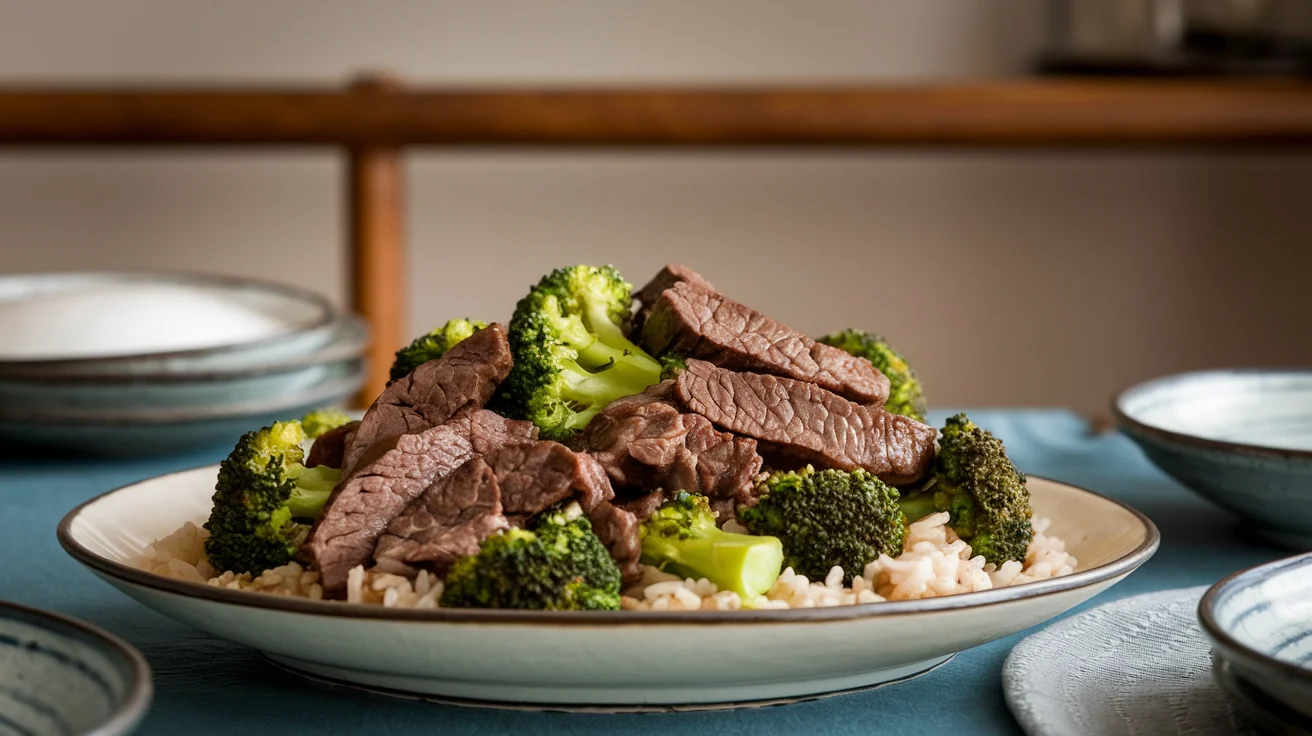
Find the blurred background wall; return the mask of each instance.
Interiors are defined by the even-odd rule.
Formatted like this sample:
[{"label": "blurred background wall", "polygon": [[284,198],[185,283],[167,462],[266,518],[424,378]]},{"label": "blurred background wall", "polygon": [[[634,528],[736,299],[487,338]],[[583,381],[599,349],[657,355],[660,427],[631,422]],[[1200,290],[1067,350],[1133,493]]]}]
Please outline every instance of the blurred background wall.
[{"label": "blurred background wall", "polygon": [[[410,160],[411,328],[417,332],[452,316],[505,317],[528,283],[555,264],[612,261],[639,283],[666,261],[686,261],[734,296],[810,333],[852,325],[886,332],[919,367],[936,405],[1062,405],[1101,414],[1112,391],[1150,375],[1205,366],[1312,363],[1312,317],[1307,284],[1312,268],[1312,155],[908,152],[624,153],[417,151]],[[0,0],[0,76],[21,81],[340,83],[359,70],[388,69],[417,84],[843,82],[995,77],[1023,73],[1043,34],[1042,0],[815,1],[751,0],[392,1],[366,4],[347,0]],[[42,152],[0,155],[0,269],[182,267],[282,279],[344,297],[344,254],[337,155],[300,152]]]}]

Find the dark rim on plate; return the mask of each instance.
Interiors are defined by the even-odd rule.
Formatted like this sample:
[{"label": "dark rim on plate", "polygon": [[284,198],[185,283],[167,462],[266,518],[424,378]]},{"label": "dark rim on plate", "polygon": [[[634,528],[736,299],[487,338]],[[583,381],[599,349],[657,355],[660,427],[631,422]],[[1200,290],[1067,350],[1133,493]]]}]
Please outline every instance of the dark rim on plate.
[{"label": "dark rim on plate", "polygon": [[53,630],[71,631],[80,638],[89,639],[106,645],[122,658],[130,673],[130,686],[122,701],[106,719],[88,732],[86,736],[115,736],[129,732],[139,724],[146,714],[153,697],[153,688],[151,670],[147,661],[135,648],[120,638],[92,624],[61,614],[0,600],[0,612],[7,610],[18,613],[24,620],[38,621],[44,624],[54,624]]},{"label": "dark rim on plate", "polygon": [[161,359],[205,356],[229,351],[235,348],[260,347],[284,340],[290,335],[322,328],[332,323],[335,311],[327,298],[313,291],[281,283],[252,278],[162,269],[144,269],[137,271],[58,271],[4,274],[4,279],[36,279],[53,277],[115,280],[131,282],[172,283],[197,283],[243,289],[258,289],[277,293],[311,303],[318,309],[318,316],[304,323],[294,325],[290,331],[259,340],[202,348],[96,357],[20,360],[0,359],[0,373],[10,368],[28,373],[43,369],[51,370],[76,364],[97,364],[125,362],[144,358]]},{"label": "dark rim on plate", "polygon": [[1216,647],[1221,649],[1229,656],[1263,668],[1270,668],[1296,679],[1312,682],[1312,671],[1282,660],[1242,643],[1220,626],[1215,617],[1215,608],[1220,600],[1231,593],[1244,577],[1244,587],[1266,580],[1290,568],[1298,567],[1312,562],[1312,551],[1298,555],[1250,567],[1228,575],[1210,587],[1203,595],[1198,606],[1198,617],[1202,628]]},{"label": "dark rim on plate", "polygon": [[210,465],[174,472],[117,488],[81,503],[62,519],[57,529],[58,542],[70,556],[93,571],[155,590],[234,605],[316,615],[411,622],[496,623],[596,625],[744,623],[776,623],[847,620],[878,616],[911,615],[935,611],[971,608],[1054,594],[1111,580],[1133,571],[1154,554],[1161,539],[1155,524],[1144,514],[1121,502],[1074,485],[1036,476],[1029,477],[1061,485],[1106,501],[1132,514],[1144,528],[1145,537],[1135,549],[1102,565],[1066,576],[1009,587],[919,600],[872,603],[830,607],[762,611],[758,610],[668,612],[632,611],[526,611],[491,609],[404,609],[295,598],[228,589],[167,578],[97,555],[75,540],[70,526],[84,508],[106,497],[146,482],[217,467]]},{"label": "dark rim on plate", "polygon": [[1179,382],[1204,376],[1232,376],[1312,373],[1312,369],[1294,368],[1235,368],[1186,372],[1159,377],[1140,382],[1119,392],[1112,397],[1110,408],[1114,419],[1123,431],[1137,437],[1155,439],[1196,448],[1234,453],[1267,459],[1290,460],[1312,460],[1312,450],[1284,448],[1213,439],[1183,433],[1147,424],[1129,415],[1122,407],[1126,397],[1152,387],[1168,387]]}]

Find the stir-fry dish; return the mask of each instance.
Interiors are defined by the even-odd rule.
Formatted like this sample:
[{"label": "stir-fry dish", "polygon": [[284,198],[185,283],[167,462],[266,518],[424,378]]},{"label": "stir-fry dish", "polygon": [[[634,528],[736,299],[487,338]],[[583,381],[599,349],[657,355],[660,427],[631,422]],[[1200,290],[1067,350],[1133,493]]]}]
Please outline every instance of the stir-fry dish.
[{"label": "stir-fry dish", "polygon": [[689,268],[670,264],[636,293],[613,266],[558,268],[530,289],[506,324],[454,319],[398,351],[389,384],[359,421],[329,409],[244,434],[219,469],[209,520],[187,525],[144,550],[142,569],[223,588],[391,607],[556,610],[738,610],[863,604],[974,592],[1069,574],[1077,563],[1032,511],[1026,481],[998,438],[958,413],[939,430],[927,424],[924,388],[904,357],[879,336],[851,328],[814,340],[726,296]]}]

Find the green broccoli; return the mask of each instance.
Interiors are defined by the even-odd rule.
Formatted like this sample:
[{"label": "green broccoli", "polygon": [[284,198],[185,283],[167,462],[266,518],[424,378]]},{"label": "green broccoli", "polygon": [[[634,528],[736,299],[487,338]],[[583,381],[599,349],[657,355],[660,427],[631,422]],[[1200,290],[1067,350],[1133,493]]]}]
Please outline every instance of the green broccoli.
[{"label": "green broccoli", "polygon": [[663,380],[674,379],[687,368],[686,359],[681,355],[671,352],[667,352],[660,357],[659,361],[662,367],[661,378]]},{"label": "green broccoli", "polygon": [[733,591],[748,599],[755,598],[769,590],[782,571],[784,555],[780,540],[770,536],[757,536],[731,533],[717,528],[715,515],[704,496],[681,491],[639,525],[643,563],[686,578],[707,579],[721,589]]},{"label": "green broccoli", "polygon": [[241,436],[231,453],[220,465],[210,518],[203,526],[211,533],[205,544],[207,555],[215,570],[258,573],[291,562],[340,478],[340,470],[323,467],[307,468],[302,464],[306,434],[301,422],[294,420],[275,424]]},{"label": "green broccoli", "polygon": [[890,380],[890,397],[883,408],[891,413],[903,415],[924,423],[927,415],[927,405],[920,380],[901,354],[894,350],[884,338],[870,333],[851,329],[822,337],[819,342],[839,348],[854,356],[866,358]]},{"label": "green broccoli", "polygon": [[543,513],[531,530],[510,529],[489,537],[478,553],[458,559],[447,575],[440,605],[446,607],[548,610],[617,610],[620,606],[621,572],[576,503]]},{"label": "green broccoli", "polygon": [[622,329],[630,314],[632,288],[613,267],[573,266],[556,270],[542,279],[518,304],[509,325],[509,339],[515,364],[503,384],[495,407],[509,417],[534,421],[544,439],[567,440],[584,428],[597,413],[615,399],[640,392],[661,379],[661,365],[626,338]]},{"label": "green broccoli", "polygon": [[846,585],[881,554],[896,556],[902,552],[906,531],[905,519],[899,505],[899,492],[862,469],[846,472],[839,470],[816,471],[809,466],[803,470],[772,473],[758,483],[759,499],[757,505],[739,510],[739,520],[755,534],[768,534],[780,538],[785,555],[784,562],[796,572],[814,580],[823,580],[834,566],[841,566]]},{"label": "green broccoli", "polygon": [[306,414],[300,421],[307,439],[315,439],[329,431],[352,421],[348,415],[339,409],[329,408],[312,411]]},{"label": "green broccoli", "polygon": [[440,358],[447,351],[456,344],[488,326],[484,322],[466,319],[452,319],[442,326],[417,338],[407,346],[397,351],[390,370],[389,383],[403,378],[423,363]]},{"label": "green broccoli", "polygon": [[1032,511],[1025,476],[1011,461],[1001,440],[976,425],[964,414],[958,414],[948,419],[942,431],[932,484],[928,488],[905,502],[904,511],[909,519],[914,521],[936,511],[951,513],[949,524],[956,534],[971,545],[973,553],[999,565],[1010,560],[1023,561],[1033,536],[1031,521]]}]

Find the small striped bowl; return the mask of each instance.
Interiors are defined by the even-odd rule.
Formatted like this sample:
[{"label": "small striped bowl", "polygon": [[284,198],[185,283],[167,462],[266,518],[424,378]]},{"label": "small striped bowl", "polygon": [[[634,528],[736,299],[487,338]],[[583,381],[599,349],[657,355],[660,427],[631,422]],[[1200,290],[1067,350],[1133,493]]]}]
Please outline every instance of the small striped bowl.
[{"label": "small striped bowl", "polygon": [[102,630],[73,619],[0,600],[0,736],[71,736],[77,734],[113,736],[132,732],[147,712],[153,694],[149,668],[143,657],[128,644]]},{"label": "small striped bowl", "polygon": [[1199,623],[1213,643],[1213,658],[1228,666],[1235,677],[1303,717],[1312,720],[1312,552],[1238,572],[1218,582],[1205,593],[1199,605]]}]

